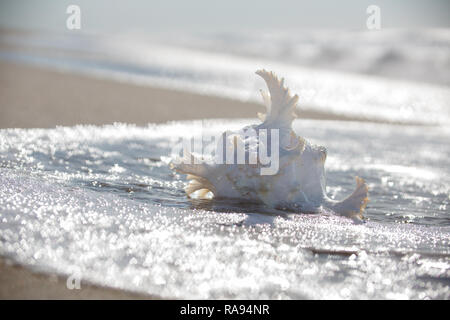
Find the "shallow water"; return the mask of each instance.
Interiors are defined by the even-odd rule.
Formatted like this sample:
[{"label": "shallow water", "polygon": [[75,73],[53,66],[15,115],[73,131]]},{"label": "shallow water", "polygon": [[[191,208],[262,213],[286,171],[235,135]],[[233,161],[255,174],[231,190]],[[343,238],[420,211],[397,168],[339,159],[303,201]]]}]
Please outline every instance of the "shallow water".
[{"label": "shallow water", "polygon": [[232,201],[190,201],[184,195],[185,177],[170,172],[163,157],[168,156],[174,142],[182,135],[221,132],[226,129],[236,129],[257,120],[181,122],[143,127],[127,125],[59,127],[55,129],[9,129],[0,131],[0,254],[37,269],[69,275],[75,273],[95,283],[168,297],[193,298],[450,298],[450,221],[449,130],[442,127],[404,126],[350,122],[299,120],[293,123],[296,132],[313,142],[328,147],[327,165],[328,193],[337,199],[349,194],[353,189],[355,175],[365,178],[370,188],[370,202],[366,211],[367,222],[360,226],[329,212],[313,215],[287,213],[273,214],[258,205]]},{"label": "shallow water", "polygon": [[266,86],[254,72],[262,68],[274,71],[280,76],[286,78],[286,83],[291,90],[299,95],[299,109],[358,119],[411,124],[431,124],[448,125],[450,121],[450,93],[448,76],[450,72],[450,30],[444,30],[357,32],[282,32],[274,34],[205,35],[147,36],[129,34],[110,36],[82,34],[21,33],[0,35],[0,59],[17,63],[25,63],[52,68],[73,73],[80,73],[121,81],[261,103],[258,89]]}]

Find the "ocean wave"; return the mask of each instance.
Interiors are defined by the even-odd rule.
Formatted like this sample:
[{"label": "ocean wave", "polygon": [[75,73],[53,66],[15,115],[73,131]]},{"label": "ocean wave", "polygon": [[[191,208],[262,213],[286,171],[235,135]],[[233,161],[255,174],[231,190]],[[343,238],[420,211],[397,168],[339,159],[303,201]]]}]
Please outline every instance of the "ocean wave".
[{"label": "ocean wave", "polygon": [[[299,109],[331,114],[358,119],[416,124],[448,124],[450,120],[450,92],[448,79],[450,62],[450,38],[448,30],[430,30],[413,32],[363,32],[331,33],[310,32],[294,36],[274,35],[243,35],[231,37],[219,36],[187,36],[176,42],[166,39],[127,35],[113,36],[35,34],[1,35],[0,59],[25,63],[30,63],[71,72],[79,72],[117,80],[249,101],[261,102],[256,89],[264,87],[263,83],[254,75],[254,71],[260,68],[270,69],[285,77],[287,85],[300,96]],[[287,50],[286,45],[295,48]]]}]

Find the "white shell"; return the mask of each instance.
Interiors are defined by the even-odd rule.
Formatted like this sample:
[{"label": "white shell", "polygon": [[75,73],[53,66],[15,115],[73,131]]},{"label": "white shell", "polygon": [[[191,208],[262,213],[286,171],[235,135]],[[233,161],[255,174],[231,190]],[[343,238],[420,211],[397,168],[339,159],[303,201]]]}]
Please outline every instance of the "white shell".
[{"label": "white shell", "polygon": [[[341,215],[357,219],[362,218],[362,214],[368,201],[368,189],[363,179],[356,177],[357,187],[351,195],[342,201],[335,201],[326,196],[324,164],[327,154],[325,147],[312,145],[292,130],[292,124],[298,99],[297,95],[291,96],[290,91],[284,85],[284,79],[279,79],[271,72],[260,70],[255,73],[260,75],[266,82],[270,95],[262,90],[261,93],[267,109],[267,114],[257,114],[263,123],[244,128],[236,132],[227,132],[223,135],[230,145],[248,145],[245,150],[246,160],[251,152],[257,152],[257,148],[265,148],[272,151],[270,146],[261,134],[250,136],[245,135],[246,130],[252,129],[259,133],[267,130],[269,137],[271,129],[277,129],[279,136],[279,144],[274,152],[278,151],[279,167],[277,173],[272,175],[261,175],[261,169],[268,166],[262,165],[259,156],[256,164],[230,164],[211,164],[198,159],[197,164],[189,163],[171,162],[171,168],[177,171],[188,175],[189,184],[186,188],[187,196],[206,197],[212,193],[214,197],[229,198],[238,198],[262,202],[271,208],[289,210],[299,212],[316,212],[318,208],[324,206]],[[217,144],[217,150],[224,148],[222,144]],[[191,159],[196,155],[187,155]]]}]

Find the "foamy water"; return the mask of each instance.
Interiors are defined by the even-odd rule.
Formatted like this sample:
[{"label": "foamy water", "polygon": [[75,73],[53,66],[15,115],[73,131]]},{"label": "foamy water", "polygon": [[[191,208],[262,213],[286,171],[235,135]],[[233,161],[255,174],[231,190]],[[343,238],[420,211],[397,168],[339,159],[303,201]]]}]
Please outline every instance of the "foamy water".
[{"label": "foamy water", "polygon": [[252,35],[246,34],[229,36],[225,35],[162,37],[139,36],[135,35],[97,36],[81,34],[67,34],[61,35],[34,33],[1,36],[0,43],[6,46],[0,50],[0,59],[49,67],[69,72],[85,73],[116,80],[248,101],[261,101],[257,90],[264,87],[264,83],[254,73],[257,69],[266,68],[286,78],[286,84],[300,96],[299,109],[361,119],[393,122],[449,125],[450,121],[450,91],[449,86],[450,62],[450,32],[445,30],[363,32],[313,32]]},{"label": "foamy water", "polygon": [[326,212],[316,215],[267,213],[263,207],[235,201],[189,201],[184,194],[185,178],[170,171],[162,157],[168,156],[175,140],[187,134],[198,135],[201,131],[213,133],[238,128],[258,120],[225,121],[211,120],[139,127],[127,125],[59,127],[54,129],[0,129],[0,254],[38,270],[66,275],[80,274],[85,281],[167,297],[188,298],[415,298],[450,298],[450,221],[449,130],[444,127],[429,128],[365,123],[299,120],[294,122],[295,131],[309,140],[328,147],[327,172],[329,194],[337,200],[353,190],[355,174],[365,178],[370,188],[370,202],[366,210],[367,223],[355,226],[350,220]]}]

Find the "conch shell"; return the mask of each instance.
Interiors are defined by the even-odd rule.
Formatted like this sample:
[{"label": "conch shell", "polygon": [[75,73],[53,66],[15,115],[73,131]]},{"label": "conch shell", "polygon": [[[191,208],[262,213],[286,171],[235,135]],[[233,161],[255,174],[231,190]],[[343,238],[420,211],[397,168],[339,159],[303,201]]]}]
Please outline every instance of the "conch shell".
[{"label": "conch shell", "polygon": [[[326,195],[324,166],[327,155],[325,147],[313,145],[295,133],[292,128],[297,103],[299,99],[297,95],[292,96],[289,89],[284,86],[284,78],[280,79],[272,72],[259,69],[256,73],[266,81],[269,93],[260,90],[266,107],[266,114],[257,114],[262,123],[246,127],[236,132],[227,131],[222,134],[223,139],[218,142],[216,148],[218,153],[232,155],[232,160],[236,160],[239,147],[241,146],[244,162],[222,161],[212,163],[194,154],[185,154],[183,158],[172,161],[169,166],[178,173],[187,174],[188,184],[185,190],[189,197],[237,198],[262,202],[270,208],[288,210],[298,212],[317,212],[319,208],[325,207],[340,215],[352,218],[361,219],[368,200],[368,187],[362,178],[356,177],[356,188],[353,193],[342,201],[333,200]],[[270,165],[267,161],[268,153],[272,156]]]}]

